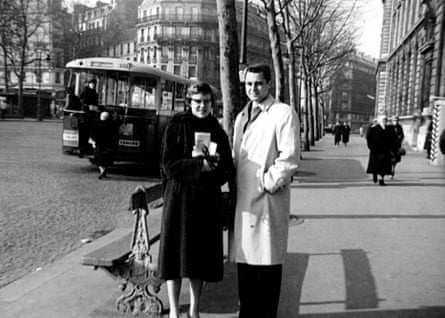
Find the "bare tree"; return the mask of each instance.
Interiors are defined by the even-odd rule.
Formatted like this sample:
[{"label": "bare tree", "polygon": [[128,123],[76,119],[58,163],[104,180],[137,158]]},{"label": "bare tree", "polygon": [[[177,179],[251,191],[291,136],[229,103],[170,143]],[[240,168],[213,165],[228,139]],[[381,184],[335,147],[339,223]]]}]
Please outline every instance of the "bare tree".
[{"label": "bare tree", "polygon": [[41,0],[17,0],[11,2],[9,8],[13,14],[9,21],[10,23],[3,31],[7,33],[6,38],[8,47],[6,57],[7,62],[11,67],[18,79],[18,104],[19,112],[23,114],[23,83],[25,79],[25,68],[42,58],[36,54],[36,49],[39,49],[43,42],[43,32],[41,27],[45,20],[45,15],[47,8],[45,1]]},{"label": "bare tree", "polygon": [[223,126],[228,136],[233,136],[233,124],[236,114],[240,109],[240,90],[239,67],[238,63],[239,59],[238,42],[235,6],[235,0],[217,0],[217,6],[219,30],[220,52],[220,73],[223,107]]},{"label": "bare tree", "polygon": [[323,114],[320,110],[319,98],[320,84],[322,80],[321,76],[329,74],[343,63],[345,59],[353,50],[353,36],[350,30],[355,1],[344,3],[325,0],[299,0],[288,2],[287,13],[285,17],[289,19],[287,26],[288,40],[300,50],[300,63],[301,89],[303,100],[302,108],[303,122],[303,142],[304,150],[308,151],[315,140],[319,138],[321,129],[320,120]]},{"label": "bare tree", "polygon": [[14,16],[16,11],[16,9],[13,2],[5,0],[0,0],[0,46],[3,65],[4,80],[6,93],[9,89],[9,68],[8,61],[11,54],[12,47],[12,43],[14,36],[15,31],[13,27]]},{"label": "bare tree", "polygon": [[279,31],[277,23],[277,13],[275,7],[275,0],[261,0],[264,7],[264,12],[266,19],[268,27],[268,32],[270,43],[271,52],[275,76],[275,98],[276,98],[282,101],[284,100],[285,90],[284,91],[285,83],[284,71],[283,67],[281,46],[280,37]]}]

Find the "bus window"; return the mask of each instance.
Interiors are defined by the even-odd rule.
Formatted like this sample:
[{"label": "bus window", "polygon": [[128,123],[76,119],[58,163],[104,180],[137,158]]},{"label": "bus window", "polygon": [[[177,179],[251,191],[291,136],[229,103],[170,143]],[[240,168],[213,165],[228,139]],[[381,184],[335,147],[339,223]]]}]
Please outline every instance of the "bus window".
[{"label": "bus window", "polygon": [[129,89],[128,82],[129,81],[120,79],[117,82],[117,89],[116,94],[117,92],[116,99],[116,105],[121,106],[128,106],[128,93]]},{"label": "bus window", "polygon": [[172,110],[173,96],[173,91],[174,83],[171,81],[167,80],[162,84],[161,97],[161,110]]},{"label": "bus window", "polygon": [[132,107],[136,108],[149,109],[156,109],[155,97],[156,95],[156,81],[151,79],[141,79],[137,78],[133,81],[132,90]]},{"label": "bus window", "polygon": [[104,96],[104,104],[109,105],[114,105],[114,94],[116,87],[115,89],[116,84],[116,80],[110,77],[106,79],[106,93]]},{"label": "bus window", "polygon": [[175,100],[174,109],[176,112],[185,111],[185,103],[186,89],[187,89],[186,85],[180,83],[176,83],[175,88]]}]

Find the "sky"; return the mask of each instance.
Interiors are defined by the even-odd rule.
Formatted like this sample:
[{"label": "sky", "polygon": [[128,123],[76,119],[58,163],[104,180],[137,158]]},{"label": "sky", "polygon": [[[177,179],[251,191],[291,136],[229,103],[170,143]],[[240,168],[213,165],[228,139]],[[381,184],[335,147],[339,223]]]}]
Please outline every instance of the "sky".
[{"label": "sky", "polygon": [[383,5],[381,0],[365,0],[362,7],[359,12],[358,23],[358,37],[357,42],[358,50],[363,52],[375,58],[379,58],[380,48],[380,37],[382,25],[383,15]]},{"label": "sky", "polygon": [[[359,10],[358,23],[357,21],[358,33],[357,44],[358,50],[375,58],[379,58],[380,48],[380,37],[383,15],[383,7],[382,0],[362,0],[358,2],[362,5]],[[94,6],[97,0],[66,0],[67,3],[73,2],[86,4],[87,5]],[[102,0],[102,2],[111,2],[108,0]]]}]

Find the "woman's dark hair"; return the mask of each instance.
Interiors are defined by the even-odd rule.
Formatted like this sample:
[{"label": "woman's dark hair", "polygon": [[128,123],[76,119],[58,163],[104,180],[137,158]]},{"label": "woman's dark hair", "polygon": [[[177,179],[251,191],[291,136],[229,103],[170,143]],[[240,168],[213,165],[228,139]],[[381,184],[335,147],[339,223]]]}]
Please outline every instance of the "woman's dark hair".
[{"label": "woman's dark hair", "polygon": [[209,94],[211,97],[213,107],[215,104],[215,96],[214,92],[212,88],[208,83],[202,81],[198,81],[193,83],[188,86],[187,90],[186,99],[188,108],[190,105],[192,95],[197,94],[205,94],[205,95]]},{"label": "woman's dark hair", "polygon": [[271,70],[269,66],[265,64],[256,64],[254,65],[248,66],[246,69],[246,74],[247,72],[254,73],[259,73],[263,74],[264,78],[268,84],[271,80]]}]

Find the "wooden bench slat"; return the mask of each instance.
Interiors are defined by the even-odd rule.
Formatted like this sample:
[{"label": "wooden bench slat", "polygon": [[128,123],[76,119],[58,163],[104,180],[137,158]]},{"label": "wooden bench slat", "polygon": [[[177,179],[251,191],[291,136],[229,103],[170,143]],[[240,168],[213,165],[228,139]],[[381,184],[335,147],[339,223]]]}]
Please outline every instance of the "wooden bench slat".
[{"label": "wooden bench slat", "polygon": [[96,266],[109,267],[113,266],[122,261],[128,258],[129,254],[131,253],[130,248],[131,241],[132,237],[132,232],[119,239],[113,242],[86,255],[81,258],[81,262],[83,265]]},{"label": "wooden bench slat", "polygon": [[[105,246],[91,252],[81,258],[81,265],[103,267],[110,267],[115,265],[127,259],[131,252],[130,245],[132,237],[132,232],[123,237]],[[151,245],[157,242],[160,237],[160,233],[149,239],[149,244]]]}]

